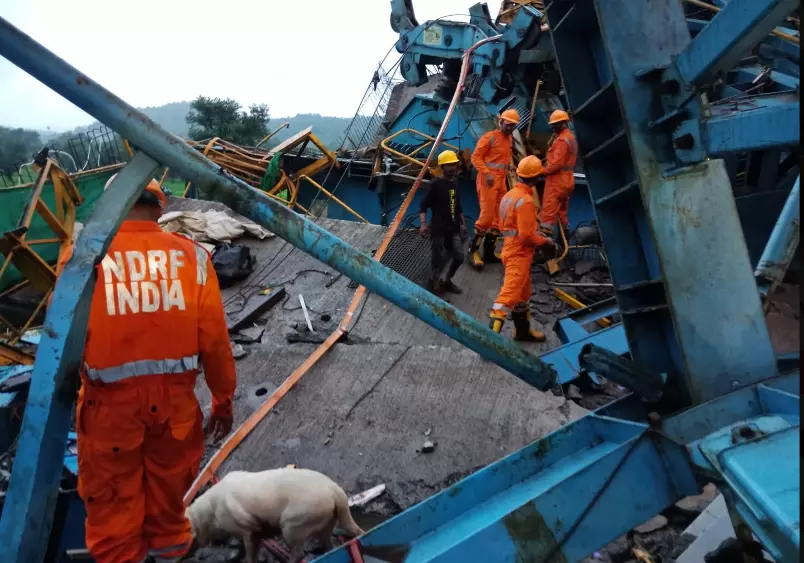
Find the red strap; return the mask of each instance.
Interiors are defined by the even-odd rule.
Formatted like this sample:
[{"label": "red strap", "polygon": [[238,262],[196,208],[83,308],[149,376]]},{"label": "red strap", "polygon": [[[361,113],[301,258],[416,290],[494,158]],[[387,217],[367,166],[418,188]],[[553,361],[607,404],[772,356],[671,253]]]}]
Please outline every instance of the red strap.
[{"label": "red strap", "polygon": [[365,563],[362,553],[361,546],[358,539],[356,537],[347,544],[352,563]]}]

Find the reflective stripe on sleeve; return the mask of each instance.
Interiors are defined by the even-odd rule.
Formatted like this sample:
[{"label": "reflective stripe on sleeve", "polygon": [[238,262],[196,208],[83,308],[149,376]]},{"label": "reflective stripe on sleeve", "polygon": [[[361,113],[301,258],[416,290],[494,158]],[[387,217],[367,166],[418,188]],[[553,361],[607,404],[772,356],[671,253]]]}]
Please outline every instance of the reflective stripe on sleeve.
[{"label": "reflective stripe on sleeve", "polygon": [[196,252],[197,283],[200,286],[205,286],[207,279],[207,264],[208,254],[203,248],[194,244]]}]

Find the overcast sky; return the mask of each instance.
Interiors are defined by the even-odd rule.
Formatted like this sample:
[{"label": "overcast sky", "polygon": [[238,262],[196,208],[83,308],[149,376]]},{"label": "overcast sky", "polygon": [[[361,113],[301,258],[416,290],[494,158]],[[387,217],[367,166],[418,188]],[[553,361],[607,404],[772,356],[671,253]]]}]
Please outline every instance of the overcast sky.
[{"label": "overcast sky", "polygon": [[[193,99],[199,95],[234,98],[243,104],[267,103],[273,117],[292,116],[299,112],[352,117],[375,67],[398,37],[390,28],[390,0],[302,0],[289,2],[277,0],[138,0],[134,3],[105,0],[0,0],[0,15],[84,73],[134,106],[143,107]],[[0,126],[66,129],[90,123],[93,119],[0,56]],[[412,0],[419,23],[451,14],[465,14],[474,0]],[[487,2],[493,17],[499,12],[500,0]]]}]

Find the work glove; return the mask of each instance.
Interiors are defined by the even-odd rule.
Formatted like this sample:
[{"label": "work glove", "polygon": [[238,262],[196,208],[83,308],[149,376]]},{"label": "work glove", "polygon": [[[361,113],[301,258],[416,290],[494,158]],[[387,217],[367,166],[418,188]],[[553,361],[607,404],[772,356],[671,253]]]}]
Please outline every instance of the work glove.
[{"label": "work glove", "polygon": [[419,233],[422,238],[427,238],[428,234],[429,234],[429,230],[428,226],[424,223],[423,222],[420,226]]},{"label": "work glove", "polygon": [[233,420],[232,416],[223,416],[214,413],[211,413],[206,426],[205,433],[207,436],[211,436],[216,444],[231,432],[233,425]]},{"label": "work glove", "polygon": [[489,173],[488,172],[485,176],[485,181],[487,186],[489,187],[493,187],[495,182],[495,178],[493,174]]},{"label": "work glove", "polygon": [[466,225],[462,224],[460,227],[460,236],[461,240],[465,241],[467,239],[468,235],[468,231]]}]

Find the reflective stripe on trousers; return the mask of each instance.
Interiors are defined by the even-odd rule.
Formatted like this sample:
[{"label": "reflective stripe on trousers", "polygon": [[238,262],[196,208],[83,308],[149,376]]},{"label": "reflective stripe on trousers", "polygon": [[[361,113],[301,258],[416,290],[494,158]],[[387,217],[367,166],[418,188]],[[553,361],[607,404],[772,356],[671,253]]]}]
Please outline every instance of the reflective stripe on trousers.
[{"label": "reflective stripe on trousers", "polygon": [[494,163],[484,162],[485,165],[489,168],[502,170],[506,170],[507,169],[507,165],[502,163]]},{"label": "reflective stripe on trousers", "polygon": [[518,231],[514,230],[510,230],[506,231],[502,231],[501,234],[502,237],[515,237],[518,233]]},{"label": "reflective stripe on trousers", "polygon": [[181,374],[198,369],[198,354],[177,359],[145,360],[141,360],[107,368],[97,369],[85,366],[87,376],[94,381],[101,381],[105,383],[114,383],[129,378],[150,375]]},{"label": "reflective stripe on trousers", "polygon": [[502,311],[507,314],[511,314],[511,309],[508,307],[502,304],[498,303],[495,302],[493,305],[492,310],[497,310]]}]

